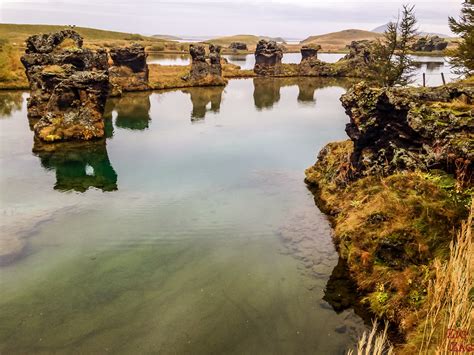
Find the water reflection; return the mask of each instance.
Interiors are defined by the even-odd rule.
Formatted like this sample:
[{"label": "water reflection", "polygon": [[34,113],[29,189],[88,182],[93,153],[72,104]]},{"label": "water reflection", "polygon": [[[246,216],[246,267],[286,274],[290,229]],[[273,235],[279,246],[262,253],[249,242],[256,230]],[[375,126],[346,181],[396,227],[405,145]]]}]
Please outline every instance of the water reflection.
[{"label": "water reflection", "polygon": [[280,100],[280,89],[282,85],[281,80],[276,80],[272,78],[253,78],[254,90],[253,94],[255,107],[259,110],[267,109],[272,108],[274,104]]},{"label": "water reflection", "polygon": [[208,112],[218,113],[220,109],[222,98],[222,94],[224,90],[224,86],[219,86],[217,87],[205,87],[200,88],[196,87],[182,90],[183,94],[184,93],[190,94],[191,101],[193,106],[191,114],[191,121],[194,122],[198,121],[203,120]]},{"label": "water reflection", "polygon": [[117,184],[117,174],[112,166],[108,156],[105,140],[94,141],[90,142],[70,142],[50,144],[43,143],[35,139],[33,149],[33,153],[40,158],[42,166],[48,170],[54,170],[56,173],[56,182],[54,189],[60,191],[71,191],[84,192],[93,187],[105,191],[114,191],[118,189]]},{"label": "water reflection", "polygon": [[253,78],[254,90],[253,96],[255,106],[258,110],[271,109],[274,105],[280,101],[280,89],[283,87],[294,86],[298,86],[299,90],[297,101],[301,103],[314,105],[316,104],[315,91],[319,89],[336,86],[337,86],[347,89],[356,81],[354,79],[342,78],[300,78],[295,77],[291,78]]},{"label": "water reflection", "polygon": [[12,115],[13,112],[21,110],[23,102],[22,91],[3,91],[5,92],[0,91],[0,118],[7,118]]},{"label": "water reflection", "polygon": [[[135,92],[131,93],[128,93],[118,98],[111,98],[107,101],[105,116],[107,121],[109,121],[109,127],[110,129],[112,115],[115,110],[116,113],[115,126],[121,128],[135,130],[144,130],[149,128],[149,123],[151,120],[149,112],[151,107],[150,100],[150,92]],[[112,128],[112,135],[113,133],[113,126]],[[109,137],[111,136],[107,135],[105,136]]]}]

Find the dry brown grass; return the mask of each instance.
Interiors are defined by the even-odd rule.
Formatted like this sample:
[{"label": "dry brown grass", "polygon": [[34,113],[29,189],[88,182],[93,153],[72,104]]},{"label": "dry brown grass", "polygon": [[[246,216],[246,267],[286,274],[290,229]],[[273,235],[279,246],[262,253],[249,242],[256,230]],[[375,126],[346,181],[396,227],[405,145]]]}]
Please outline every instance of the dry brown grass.
[{"label": "dry brown grass", "polygon": [[435,280],[429,285],[428,310],[423,332],[423,339],[419,350],[419,354],[450,354],[449,346],[451,341],[448,336],[448,330],[460,330],[469,334],[464,343],[468,344],[473,335],[472,323],[474,316],[473,301],[469,298],[474,282],[474,251],[472,237],[472,224],[474,212],[474,204],[473,202],[468,220],[463,222],[457,238],[451,242],[449,259],[443,263],[438,259],[434,262],[435,272]]},{"label": "dry brown grass", "polygon": [[[389,355],[393,354],[393,347],[388,340],[388,336],[387,332],[388,328],[388,324],[386,324],[383,331],[378,332],[378,326],[377,321],[374,321],[370,333],[364,332],[358,342],[357,349],[357,355]],[[354,354],[353,350],[349,350],[347,355],[352,355]]]}]

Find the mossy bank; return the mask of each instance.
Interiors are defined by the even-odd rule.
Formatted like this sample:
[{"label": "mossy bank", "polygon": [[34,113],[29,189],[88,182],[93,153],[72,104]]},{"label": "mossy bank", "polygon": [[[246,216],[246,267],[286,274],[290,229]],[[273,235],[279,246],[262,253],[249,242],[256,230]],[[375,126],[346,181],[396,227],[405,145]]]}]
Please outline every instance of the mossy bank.
[{"label": "mossy bank", "polygon": [[426,314],[426,303],[430,281],[434,274],[434,259],[445,260],[449,253],[449,245],[462,221],[467,217],[472,197],[472,162],[474,125],[473,121],[472,84],[462,83],[429,91],[422,89],[372,89],[360,83],[343,96],[342,101],[351,119],[346,130],[351,140],[328,144],[319,154],[316,164],[306,170],[306,182],[314,194],[318,206],[329,215],[334,227],[334,240],[341,257],[345,259],[365,303],[378,318],[390,321],[410,344],[418,340]]}]

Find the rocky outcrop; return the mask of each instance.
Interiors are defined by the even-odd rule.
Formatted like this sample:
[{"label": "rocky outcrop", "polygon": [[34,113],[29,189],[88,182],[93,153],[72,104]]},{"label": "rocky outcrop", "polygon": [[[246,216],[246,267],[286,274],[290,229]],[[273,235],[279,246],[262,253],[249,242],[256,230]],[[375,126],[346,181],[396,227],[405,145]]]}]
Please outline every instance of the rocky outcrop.
[{"label": "rocky outcrop", "polygon": [[319,45],[305,45],[301,48],[300,52],[301,50],[302,61],[304,61],[310,59],[317,59],[317,54],[320,49],[321,51],[321,46]]},{"label": "rocky outcrop", "polygon": [[247,44],[242,42],[233,42],[229,45],[229,49],[236,50],[234,51],[240,50],[244,50],[244,51],[248,50]]},{"label": "rocky outcrop", "polygon": [[[86,140],[102,137],[104,133],[104,124],[102,116],[109,91],[109,84],[107,54],[104,50],[93,51],[89,49],[82,48],[82,37],[71,29],[48,35],[36,35],[27,39],[26,44],[27,49],[21,60],[25,68],[31,91],[28,101],[28,117],[39,122],[34,124],[34,130],[37,137],[48,142],[73,139]],[[58,46],[67,38],[72,38],[78,47],[62,49]]]},{"label": "rocky outcrop", "polygon": [[340,99],[351,119],[345,130],[354,143],[354,151],[351,156],[351,162],[356,176],[378,175],[387,175],[399,170],[417,170],[442,169],[455,175],[458,179],[469,183],[473,183],[474,141],[474,88],[456,84],[435,88],[398,88],[382,89],[370,88],[361,82],[352,88]]},{"label": "rocky outcrop", "polygon": [[352,41],[351,44],[346,46],[349,51],[350,52],[336,63],[337,71],[339,76],[355,77],[364,78],[367,76],[367,65],[371,62],[372,58],[371,53],[371,48],[374,42],[367,40],[363,40],[359,41]]},{"label": "rocky outcrop", "polygon": [[146,61],[147,55],[143,46],[139,44],[134,44],[127,47],[114,48],[110,50],[110,56],[114,64],[109,69],[110,80],[114,92],[127,91],[143,91],[149,89],[148,83],[149,75],[149,70]]},{"label": "rocky outcrop", "polygon": [[283,56],[283,48],[274,41],[268,41],[263,39],[258,42],[255,53],[255,63],[254,72],[259,75],[264,76],[277,76],[283,74],[282,63],[281,63]]},{"label": "rocky outcrop", "polygon": [[430,37],[425,37],[420,38],[413,44],[412,49],[414,51],[432,52],[433,51],[442,51],[447,48],[448,44],[448,42],[438,36],[434,36]]},{"label": "rocky outcrop", "polygon": [[211,44],[209,47],[209,57],[207,59],[205,47],[199,44],[195,45],[191,44],[189,49],[192,60],[190,73],[183,78],[185,81],[192,82],[194,86],[218,86],[225,85],[226,83],[222,76],[222,66],[220,52],[222,47]]},{"label": "rocky outcrop", "polygon": [[298,70],[300,76],[305,76],[328,77],[337,76],[338,72],[333,64],[323,62],[318,59],[317,54],[322,47],[318,45],[310,45],[308,46],[302,46],[301,51],[302,59],[299,65]]},{"label": "rocky outcrop", "polygon": [[28,38],[26,42],[26,53],[39,53],[44,54],[53,52],[64,40],[69,39],[73,40],[77,48],[81,48],[83,44],[83,38],[76,32],[72,30],[63,30],[55,33],[34,35]]}]

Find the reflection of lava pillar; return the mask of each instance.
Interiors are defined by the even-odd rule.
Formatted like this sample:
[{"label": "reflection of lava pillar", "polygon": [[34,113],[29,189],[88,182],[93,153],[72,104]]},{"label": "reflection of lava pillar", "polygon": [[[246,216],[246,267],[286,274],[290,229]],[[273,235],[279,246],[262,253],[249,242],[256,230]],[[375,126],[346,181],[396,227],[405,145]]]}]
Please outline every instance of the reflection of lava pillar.
[{"label": "reflection of lava pillar", "polygon": [[280,100],[280,91],[281,83],[278,79],[268,78],[256,78],[253,80],[254,88],[254,92],[253,94],[255,107],[260,110],[262,109],[271,108],[276,103]]},{"label": "reflection of lava pillar", "polygon": [[317,85],[312,81],[304,80],[298,82],[299,93],[297,98],[299,102],[311,103],[315,103],[316,101],[314,97],[316,88]]},{"label": "reflection of lava pillar", "polygon": [[115,122],[116,127],[134,130],[144,130],[148,128],[151,120],[150,113],[151,104],[150,101],[150,92],[135,92],[133,93],[128,93],[118,98],[112,98],[108,100],[108,105],[110,104],[116,112],[117,116]]},{"label": "reflection of lava pillar", "polygon": [[[222,95],[224,88],[223,86],[217,86],[215,87],[189,88],[182,91],[185,93],[189,93],[191,100],[193,106],[191,116],[191,121],[197,121],[205,118],[207,112],[219,112],[222,99]],[[210,102],[210,109],[208,107]]]},{"label": "reflection of lava pillar", "polygon": [[93,187],[105,191],[113,191],[117,190],[117,174],[112,166],[107,153],[106,144],[105,140],[86,142],[57,143],[53,145],[42,143],[35,139],[33,150],[34,154],[40,158],[42,166],[47,169],[56,171],[56,182],[54,189],[61,191],[72,191],[84,192]]}]

